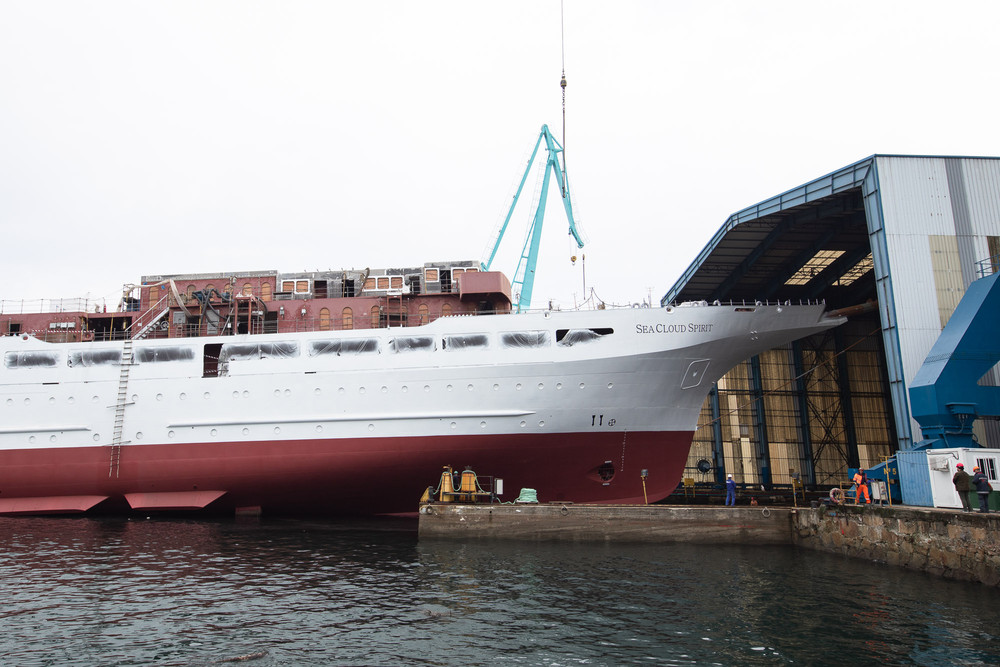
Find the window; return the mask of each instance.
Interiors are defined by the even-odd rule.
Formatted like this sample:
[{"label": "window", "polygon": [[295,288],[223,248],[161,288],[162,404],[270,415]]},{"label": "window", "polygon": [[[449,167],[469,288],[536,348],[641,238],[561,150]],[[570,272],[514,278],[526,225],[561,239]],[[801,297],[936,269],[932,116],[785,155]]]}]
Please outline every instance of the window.
[{"label": "window", "polygon": [[428,282],[435,282],[439,280],[439,274],[438,269],[425,269],[425,280]]},{"label": "window", "polygon": [[446,317],[452,315],[452,306],[449,302],[442,305],[441,317]]},{"label": "window", "polygon": [[334,355],[338,356],[375,353],[379,352],[379,340],[374,338],[366,338],[364,339],[349,339],[319,340],[311,342],[308,353],[309,357],[327,355]]},{"label": "window", "polygon": [[505,332],[501,334],[501,346],[507,348],[519,348],[542,347],[549,345],[549,333],[545,331],[526,331],[522,332]]},{"label": "window", "polygon": [[389,276],[377,277],[377,289],[381,290],[385,290],[389,289]]},{"label": "window", "polygon": [[273,343],[243,343],[223,344],[219,356],[220,364],[225,362],[276,358],[290,358],[299,356],[298,342],[275,342]]},{"label": "window", "polygon": [[373,305],[370,310],[370,327],[374,329],[380,327],[380,307],[377,305]]},{"label": "window", "polygon": [[556,340],[558,345],[567,347],[591,342],[613,333],[613,329],[609,328],[598,328],[594,329],[561,329],[556,331]]},{"label": "window", "polygon": [[401,337],[390,340],[390,348],[395,352],[432,351],[435,349],[434,337]]},{"label": "window", "polygon": [[997,471],[995,459],[991,458],[976,458],[976,464],[989,479],[993,481],[997,481]]},{"label": "window", "polygon": [[282,282],[281,292],[295,292],[295,282],[291,280],[286,280]]},{"label": "window", "polygon": [[418,325],[424,325],[428,323],[429,319],[429,310],[427,304],[421,304],[418,308]]},{"label": "window", "polygon": [[443,348],[447,350],[462,350],[480,348],[488,348],[489,339],[486,334],[456,334],[443,337]]},{"label": "window", "polygon": [[295,283],[295,293],[307,293],[309,290],[309,280],[297,280]]},{"label": "window", "polygon": [[261,285],[261,300],[267,302],[271,300],[272,294],[272,288],[270,283],[266,282]]},{"label": "window", "polygon": [[377,282],[375,278],[367,278],[364,283],[363,290],[372,290],[376,289]]},{"label": "window", "polygon": [[342,323],[341,328],[347,330],[353,329],[353,310],[349,307],[345,307],[342,312]]},{"label": "window", "polygon": [[154,347],[140,348],[136,350],[135,359],[137,363],[147,363],[170,362],[189,360],[195,360],[195,350],[190,347],[170,347]]},{"label": "window", "polygon": [[149,299],[150,307],[156,304],[159,300],[159,286],[154,285],[149,288]]},{"label": "window", "polygon": [[248,282],[243,285],[241,294],[244,296],[251,296],[253,292],[252,284]]},{"label": "window", "polygon": [[70,367],[78,366],[83,367],[88,367],[100,365],[119,365],[121,357],[121,351],[116,349],[104,349],[100,350],[80,351],[70,351],[67,362]]},{"label": "window", "polygon": [[845,252],[841,250],[820,250],[814,256],[798,269],[794,275],[785,282],[785,285],[796,286],[806,285],[817,275],[829,266]]},{"label": "window", "polygon": [[46,367],[50,368],[58,366],[59,360],[59,353],[55,352],[39,351],[25,351],[23,352],[6,352],[4,358],[4,363],[7,368],[23,368]]},{"label": "window", "polygon": [[394,290],[403,288],[403,276],[391,276],[390,279],[390,289],[394,289]]},{"label": "window", "polygon": [[330,315],[330,311],[327,307],[322,307],[319,312],[319,329],[325,331],[330,329],[331,322]]}]

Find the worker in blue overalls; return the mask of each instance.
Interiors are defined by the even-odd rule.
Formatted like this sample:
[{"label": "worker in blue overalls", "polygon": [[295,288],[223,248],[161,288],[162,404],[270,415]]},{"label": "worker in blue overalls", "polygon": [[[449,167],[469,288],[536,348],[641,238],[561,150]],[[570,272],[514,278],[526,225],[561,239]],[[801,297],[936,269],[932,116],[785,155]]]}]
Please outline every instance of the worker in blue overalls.
[{"label": "worker in blue overalls", "polygon": [[735,506],[736,489],[736,485],[732,474],[728,474],[726,484],[726,506]]}]

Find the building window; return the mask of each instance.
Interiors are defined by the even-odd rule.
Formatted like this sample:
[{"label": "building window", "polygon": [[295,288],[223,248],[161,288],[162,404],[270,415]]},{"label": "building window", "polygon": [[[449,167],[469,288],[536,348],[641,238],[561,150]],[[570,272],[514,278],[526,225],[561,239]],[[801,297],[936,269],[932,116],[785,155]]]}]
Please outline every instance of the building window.
[{"label": "building window", "polygon": [[253,292],[252,284],[248,282],[244,284],[242,290],[242,296],[251,296]]},{"label": "building window", "polygon": [[435,282],[439,280],[439,276],[438,269],[425,269],[425,280],[429,282]]},{"label": "building window", "polygon": [[423,325],[429,323],[429,310],[427,304],[421,304],[418,308],[418,325]]},{"label": "building window", "polygon": [[441,316],[446,317],[452,315],[452,305],[448,303],[442,304],[442,309]]},{"label": "building window", "polygon": [[349,307],[345,307],[342,312],[342,329],[348,330],[353,329],[353,310]]},{"label": "building window", "polygon": [[320,309],[319,316],[319,329],[325,331],[330,330],[330,326],[331,322],[329,309],[325,307]]},{"label": "building window", "polygon": [[380,309],[378,305],[373,305],[370,310],[370,324],[371,328],[380,328]]},{"label": "building window", "polygon": [[271,300],[272,296],[272,289],[270,283],[266,282],[261,285],[261,300],[267,302]]}]

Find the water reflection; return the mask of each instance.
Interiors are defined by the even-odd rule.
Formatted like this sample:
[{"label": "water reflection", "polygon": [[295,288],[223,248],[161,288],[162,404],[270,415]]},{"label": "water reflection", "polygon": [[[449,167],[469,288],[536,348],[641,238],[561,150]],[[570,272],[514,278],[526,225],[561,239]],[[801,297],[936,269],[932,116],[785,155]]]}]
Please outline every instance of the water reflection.
[{"label": "water reflection", "polygon": [[449,665],[500,662],[529,665],[616,664],[814,664],[871,659],[882,662],[920,664],[1000,662],[1000,613],[995,608],[996,590],[823,554],[778,547],[709,548],[688,546],[417,542],[413,522],[208,521],[81,519],[0,519],[1,654],[12,664],[208,665],[236,659],[252,665],[403,664]]}]

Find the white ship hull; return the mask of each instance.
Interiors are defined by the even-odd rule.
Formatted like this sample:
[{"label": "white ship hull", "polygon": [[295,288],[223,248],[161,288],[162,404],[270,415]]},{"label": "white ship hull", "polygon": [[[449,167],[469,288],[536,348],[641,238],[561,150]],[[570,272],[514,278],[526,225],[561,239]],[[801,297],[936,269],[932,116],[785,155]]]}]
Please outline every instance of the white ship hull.
[{"label": "white ship hull", "polygon": [[644,497],[651,502],[668,495],[679,482],[702,404],[713,382],[748,356],[839,324],[841,320],[824,318],[822,305],[770,306],[707,306],[447,317],[419,327],[111,342],[48,344],[27,335],[0,338],[4,362],[0,384],[0,512],[82,511],[101,504],[148,508],[243,507],[361,513],[414,511],[423,488],[436,483],[443,465],[470,466],[479,474],[502,477],[511,496],[521,487],[536,488],[541,501],[641,502],[644,498],[640,470],[648,470]]}]

